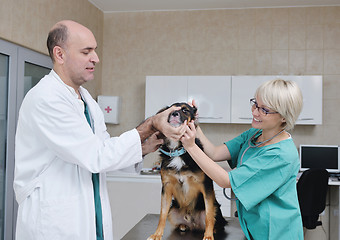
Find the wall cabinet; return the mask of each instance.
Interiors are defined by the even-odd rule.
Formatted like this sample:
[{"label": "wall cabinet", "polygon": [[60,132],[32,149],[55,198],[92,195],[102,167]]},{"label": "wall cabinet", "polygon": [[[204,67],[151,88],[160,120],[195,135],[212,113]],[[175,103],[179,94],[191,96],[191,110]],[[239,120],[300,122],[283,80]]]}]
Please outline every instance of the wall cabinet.
[{"label": "wall cabinet", "polygon": [[145,118],[149,117],[155,114],[162,108],[176,102],[187,102],[195,99],[199,109],[199,122],[204,123],[228,123],[247,124],[251,123],[252,117],[249,99],[253,97],[258,86],[264,82],[277,78],[281,78],[285,80],[291,80],[297,82],[303,94],[303,109],[296,124],[307,125],[313,125],[322,124],[322,76],[292,76],[288,75],[282,76],[267,75],[265,76],[146,76],[146,83]]},{"label": "wall cabinet", "polygon": [[303,94],[303,108],[296,124],[309,125],[322,124],[322,76],[268,76],[232,76],[232,80],[231,121],[233,123],[251,123],[252,117],[249,99],[254,97],[255,92],[258,86],[265,82],[276,78],[280,78],[286,80],[291,80],[297,82]]},{"label": "wall cabinet", "polygon": [[146,118],[155,114],[164,107],[176,102],[187,102],[195,99],[199,109],[199,121],[202,123],[230,123],[230,106],[231,76],[146,76],[146,91],[145,114]]}]

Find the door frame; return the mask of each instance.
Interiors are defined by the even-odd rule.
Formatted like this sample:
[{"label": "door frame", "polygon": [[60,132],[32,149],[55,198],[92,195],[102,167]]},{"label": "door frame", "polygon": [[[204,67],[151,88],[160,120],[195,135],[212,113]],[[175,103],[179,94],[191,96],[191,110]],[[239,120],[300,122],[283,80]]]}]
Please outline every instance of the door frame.
[{"label": "door frame", "polygon": [[17,211],[18,205],[15,199],[13,187],[15,162],[15,135],[19,110],[24,97],[24,82],[25,62],[27,62],[40,66],[52,69],[53,65],[51,60],[48,56],[20,46],[0,39],[0,53],[9,56],[8,93],[7,118],[7,129],[6,156],[5,185],[4,228],[4,239],[15,239],[15,232]]}]

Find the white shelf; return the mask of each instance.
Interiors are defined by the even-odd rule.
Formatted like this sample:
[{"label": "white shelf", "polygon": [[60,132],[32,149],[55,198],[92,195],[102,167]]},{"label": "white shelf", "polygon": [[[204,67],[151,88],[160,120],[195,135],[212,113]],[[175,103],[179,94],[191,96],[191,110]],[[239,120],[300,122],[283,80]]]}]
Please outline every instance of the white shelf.
[{"label": "white shelf", "polygon": [[108,173],[107,176],[107,181],[116,182],[134,182],[143,183],[141,182],[148,183],[161,183],[161,179],[159,174],[155,175],[142,175],[138,173],[129,173],[119,172],[115,172],[113,173]]}]

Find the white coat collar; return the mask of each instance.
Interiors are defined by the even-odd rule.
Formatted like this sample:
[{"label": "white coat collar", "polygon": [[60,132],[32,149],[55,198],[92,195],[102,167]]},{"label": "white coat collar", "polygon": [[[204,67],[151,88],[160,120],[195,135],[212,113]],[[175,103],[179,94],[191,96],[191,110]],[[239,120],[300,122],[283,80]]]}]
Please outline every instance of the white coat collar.
[{"label": "white coat collar", "polygon": [[[84,115],[84,108],[85,110],[84,102],[80,99],[79,99],[78,95],[75,90],[75,89],[68,85],[64,83],[57,73],[52,69],[50,73],[51,76],[55,79],[63,86],[64,86],[71,95],[69,96],[75,100],[73,103],[79,111],[79,114]],[[85,100],[88,104],[88,101],[87,100],[88,96],[86,96],[86,91],[83,91],[84,87],[83,89],[80,85],[79,91],[83,99],[85,94]],[[89,112],[91,112],[91,108],[93,108],[89,106]],[[92,113],[91,116],[91,121],[93,121],[92,117]],[[93,123],[90,125],[94,126]]]},{"label": "white coat collar", "polygon": [[52,69],[51,72],[52,75],[70,91],[72,95],[73,96],[78,99],[78,95],[75,90],[75,89],[68,85],[63,81],[62,80],[56,72]]}]

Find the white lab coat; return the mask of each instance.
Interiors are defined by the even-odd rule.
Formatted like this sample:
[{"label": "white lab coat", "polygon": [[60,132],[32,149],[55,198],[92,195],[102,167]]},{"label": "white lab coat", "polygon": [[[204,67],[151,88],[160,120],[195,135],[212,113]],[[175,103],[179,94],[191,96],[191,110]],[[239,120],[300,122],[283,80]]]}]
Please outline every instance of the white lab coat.
[{"label": "white lab coat", "polygon": [[19,206],[18,213],[16,235],[16,240],[96,240],[94,198],[91,174],[100,172],[100,192],[103,218],[104,240],[113,240],[111,213],[109,199],[106,186],[106,171],[111,171],[130,166],[142,160],[142,154],[140,138],[136,129],[131,130],[118,137],[109,138],[101,110],[85,88],[80,87],[80,92],[88,105],[91,117],[94,134],[87,121],[84,114],[84,106],[73,89],[63,83],[57,74],[52,70],[49,75],[45,76],[38,84],[27,93],[20,110],[16,136],[14,189]]}]

